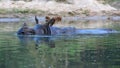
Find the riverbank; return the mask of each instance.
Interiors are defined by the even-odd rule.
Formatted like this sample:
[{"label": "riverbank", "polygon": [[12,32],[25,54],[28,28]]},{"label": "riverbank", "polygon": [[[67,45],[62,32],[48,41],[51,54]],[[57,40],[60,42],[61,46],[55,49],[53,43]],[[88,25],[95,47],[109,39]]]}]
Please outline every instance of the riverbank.
[{"label": "riverbank", "polygon": [[44,12],[36,11],[36,13],[28,13],[30,12],[26,13],[24,13],[18,12],[20,13],[9,12],[5,13],[7,12],[3,13],[0,13],[0,18],[19,18],[30,17],[34,17],[35,15],[38,16],[56,16],[69,17],[78,16],[79,17],[83,17],[96,16],[105,16],[109,17],[114,16],[120,16],[120,11],[116,11],[102,12],[98,12],[100,13],[96,12],[82,13],[77,12],[79,13],[75,12],[66,12],[53,14],[48,12]]},{"label": "riverbank", "polygon": [[87,0],[89,1],[81,0],[74,0],[74,3],[69,4],[67,3],[60,3],[53,1],[38,1],[40,2],[34,1],[30,2],[18,1],[6,1],[0,2],[0,17],[23,17],[36,16],[34,15],[41,16],[47,16],[45,15],[54,16],[80,16],[84,17],[89,16],[97,16],[95,15],[99,16],[97,15],[102,16],[120,16],[120,10],[117,9],[107,4],[103,4],[98,2],[95,0]]}]

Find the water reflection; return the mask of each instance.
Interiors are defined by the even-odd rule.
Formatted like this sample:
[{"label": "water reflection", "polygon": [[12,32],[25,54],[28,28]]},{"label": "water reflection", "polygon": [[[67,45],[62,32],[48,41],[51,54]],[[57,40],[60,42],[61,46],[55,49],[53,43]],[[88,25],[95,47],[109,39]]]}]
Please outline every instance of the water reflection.
[{"label": "water reflection", "polygon": [[103,48],[99,47],[98,49],[92,50],[85,50],[81,52],[81,61],[87,64],[88,63],[103,63],[105,65],[109,64],[113,65],[116,64],[114,65],[119,65],[118,61],[119,62],[117,59],[119,59],[120,55],[120,54],[117,53],[120,51],[120,48],[109,48],[111,49],[106,48],[106,49],[102,47]]},{"label": "water reflection", "polygon": [[[0,45],[1,43],[0,50],[0,68],[39,68],[100,68],[98,67],[105,68],[119,68],[120,58],[120,47],[119,49],[120,41],[119,43],[120,38],[119,34],[115,34],[99,35],[88,35],[72,36],[68,36],[56,37],[53,39],[42,37],[44,38],[39,37],[35,37],[39,42],[44,41],[41,43],[39,43],[39,45],[37,49],[36,49],[34,37],[21,36],[20,38],[21,42],[19,40],[16,36],[16,38],[8,33],[2,33],[4,34],[0,34]],[[52,46],[48,45],[48,40],[52,40],[53,43],[54,41],[55,46]],[[20,42],[24,43],[25,44],[20,44],[22,43]]]},{"label": "water reflection", "polygon": [[44,43],[51,48],[54,48],[55,46],[54,40],[51,39],[54,37],[48,36],[42,36],[32,35],[34,36],[30,35],[32,36],[28,35],[30,36],[26,35],[18,35],[19,40],[20,38],[21,44],[26,45],[30,44],[29,43],[29,41],[34,41],[36,47],[34,48],[38,49],[40,45]]}]

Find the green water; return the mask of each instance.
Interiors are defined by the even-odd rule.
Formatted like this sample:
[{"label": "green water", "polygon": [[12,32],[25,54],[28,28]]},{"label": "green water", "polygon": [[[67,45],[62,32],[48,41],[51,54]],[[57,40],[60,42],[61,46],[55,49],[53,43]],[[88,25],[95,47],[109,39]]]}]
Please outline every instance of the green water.
[{"label": "green water", "polygon": [[[22,42],[15,34],[16,30],[21,26],[21,22],[17,23],[0,23],[0,30],[1,28],[0,35],[0,68],[120,68],[120,34],[114,34],[96,35],[88,35],[70,36],[63,36],[55,37],[53,40],[55,46],[51,46],[46,43],[48,42],[43,42],[37,46],[37,48],[36,49],[35,41],[29,39],[29,38],[24,40],[25,42],[26,43],[22,43]],[[69,23],[68,25],[72,25],[78,27],[78,25],[74,25],[72,22],[74,22],[75,24],[79,23],[81,28],[111,28],[119,31],[120,29],[120,22],[118,21],[107,21],[91,22],[89,21],[81,22],[72,21],[70,22],[67,22],[64,24]]]}]

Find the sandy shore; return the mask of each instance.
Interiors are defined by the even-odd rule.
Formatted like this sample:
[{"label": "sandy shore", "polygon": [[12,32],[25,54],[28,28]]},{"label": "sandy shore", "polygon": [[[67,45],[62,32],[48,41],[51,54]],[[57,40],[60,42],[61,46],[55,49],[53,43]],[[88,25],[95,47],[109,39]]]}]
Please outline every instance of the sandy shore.
[{"label": "sandy shore", "polygon": [[60,3],[53,1],[47,1],[49,2],[41,1],[38,2],[34,1],[30,2],[18,1],[6,1],[0,2],[0,17],[23,17],[36,16],[34,15],[41,16],[47,16],[45,15],[54,16],[80,16],[84,17],[89,16],[94,16],[98,15],[103,16],[101,15],[114,16],[120,16],[120,10],[117,9],[107,4],[105,5],[106,4],[102,4],[98,2],[95,0],[72,0],[75,2],[71,4],[64,3]]}]

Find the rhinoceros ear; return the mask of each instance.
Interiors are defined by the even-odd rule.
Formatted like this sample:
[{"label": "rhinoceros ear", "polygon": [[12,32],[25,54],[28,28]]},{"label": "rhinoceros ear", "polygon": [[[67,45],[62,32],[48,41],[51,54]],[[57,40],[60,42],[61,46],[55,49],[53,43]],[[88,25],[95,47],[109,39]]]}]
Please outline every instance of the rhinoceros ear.
[{"label": "rhinoceros ear", "polygon": [[27,23],[23,23],[23,26],[21,27],[27,27],[28,26]]},{"label": "rhinoceros ear", "polygon": [[45,21],[48,22],[51,18],[49,16],[45,16]]},{"label": "rhinoceros ear", "polygon": [[36,24],[40,23],[39,22],[37,18],[37,16],[35,16],[35,17]]}]

